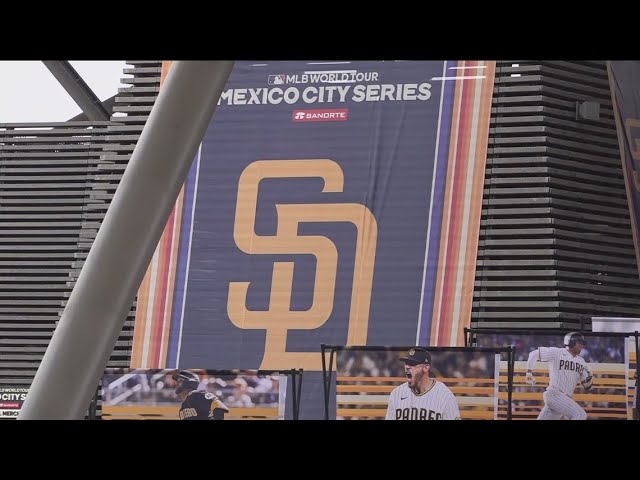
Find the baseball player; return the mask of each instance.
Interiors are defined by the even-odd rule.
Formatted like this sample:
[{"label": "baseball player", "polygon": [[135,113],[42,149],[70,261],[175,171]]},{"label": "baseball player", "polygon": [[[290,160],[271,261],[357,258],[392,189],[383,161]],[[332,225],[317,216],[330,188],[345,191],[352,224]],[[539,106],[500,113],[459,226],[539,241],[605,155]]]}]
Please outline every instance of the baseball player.
[{"label": "baseball player", "polygon": [[188,370],[181,370],[171,377],[177,382],[175,393],[181,398],[182,402],[179,413],[180,420],[224,420],[224,415],[230,411],[221,401],[217,396],[207,391],[197,390],[200,383],[198,375]]},{"label": "baseball player", "polygon": [[386,416],[386,420],[460,420],[459,408],[454,395],[448,387],[434,378],[430,378],[431,362],[431,355],[425,348],[416,347],[409,350],[408,355],[399,359],[405,363],[405,371],[408,381],[397,387],[390,394]]},{"label": "baseball player", "polygon": [[557,420],[563,417],[572,420],[585,420],[587,416],[586,412],[572,398],[576,386],[579,381],[587,391],[591,389],[593,378],[591,371],[583,358],[579,355],[586,343],[584,336],[577,332],[570,332],[564,338],[565,348],[551,347],[541,347],[529,353],[525,382],[529,385],[535,385],[536,381],[532,373],[537,361],[549,362],[549,385],[543,395],[545,406],[536,419],[541,420]]}]

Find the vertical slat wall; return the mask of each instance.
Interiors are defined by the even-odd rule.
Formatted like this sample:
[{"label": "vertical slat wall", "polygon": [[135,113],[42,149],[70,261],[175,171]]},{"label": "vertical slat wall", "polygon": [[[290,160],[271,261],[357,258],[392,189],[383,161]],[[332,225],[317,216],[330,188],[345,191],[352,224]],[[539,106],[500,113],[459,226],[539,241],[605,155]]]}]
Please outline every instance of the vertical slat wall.
[{"label": "vertical slat wall", "polygon": [[[0,387],[26,387],[30,385],[113,195],[158,92],[160,71],[160,63],[156,61],[132,61],[125,70],[123,83],[131,85],[119,91],[111,121],[13,124],[0,124]],[[109,362],[109,366],[129,366],[133,325],[134,305]]]},{"label": "vertical slat wall", "polygon": [[[578,328],[582,325],[588,328],[591,316],[640,316],[640,289],[606,68],[605,62],[529,61],[498,61],[495,82],[472,318],[472,327]],[[576,102],[589,100],[600,103],[600,120],[576,119]]]}]

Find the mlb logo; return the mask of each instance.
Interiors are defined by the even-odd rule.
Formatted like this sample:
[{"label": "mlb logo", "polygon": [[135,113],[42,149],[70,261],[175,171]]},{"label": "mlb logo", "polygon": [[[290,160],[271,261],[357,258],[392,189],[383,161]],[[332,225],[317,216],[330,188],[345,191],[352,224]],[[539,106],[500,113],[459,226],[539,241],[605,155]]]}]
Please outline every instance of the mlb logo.
[{"label": "mlb logo", "polygon": [[285,76],[286,75],[283,74],[279,75],[269,75],[268,78],[268,84],[271,85],[280,85],[285,83]]}]

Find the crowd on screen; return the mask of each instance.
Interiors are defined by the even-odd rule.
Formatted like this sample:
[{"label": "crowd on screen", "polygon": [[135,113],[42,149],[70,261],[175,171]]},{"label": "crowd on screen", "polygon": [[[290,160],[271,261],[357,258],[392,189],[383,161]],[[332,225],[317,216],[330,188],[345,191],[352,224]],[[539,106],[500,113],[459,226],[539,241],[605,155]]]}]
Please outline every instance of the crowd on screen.
[{"label": "crowd on screen", "polygon": [[[124,371],[113,371],[105,374],[102,382],[103,402],[107,404],[121,404],[144,403],[150,405],[175,404],[181,402],[175,393],[176,383],[172,378],[173,370],[141,370],[132,372]],[[200,384],[197,390],[206,390],[218,396],[229,407],[278,407],[279,389],[279,380],[277,375],[208,375],[205,371],[193,370],[200,376]]]}]

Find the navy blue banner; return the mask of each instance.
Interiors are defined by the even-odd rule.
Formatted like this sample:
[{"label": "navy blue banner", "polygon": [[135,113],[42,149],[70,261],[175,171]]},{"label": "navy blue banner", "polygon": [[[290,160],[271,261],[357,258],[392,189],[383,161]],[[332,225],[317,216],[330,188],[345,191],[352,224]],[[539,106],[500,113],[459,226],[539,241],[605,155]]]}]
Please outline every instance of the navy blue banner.
[{"label": "navy blue banner", "polygon": [[415,341],[424,259],[440,93],[428,80],[442,74],[443,62],[378,62],[350,64],[347,83],[304,72],[321,70],[298,62],[279,62],[275,67],[244,64],[235,69],[202,145],[188,280],[178,364],[272,369],[297,367],[320,370],[320,343],[346,344],[351,333],[354,344],[404,344]]},{"label": "navy blue banner", "polygon": [[494,65],[490,62],[423,61],[422,62],[237,62],[221,96],[213,118],[138,295],[132,366],[138,368],[259,369],[272,370],[305,369],[300,418],[323,418],[321,345],[404,345],[455,342],[469,319],[475,260]]}]

